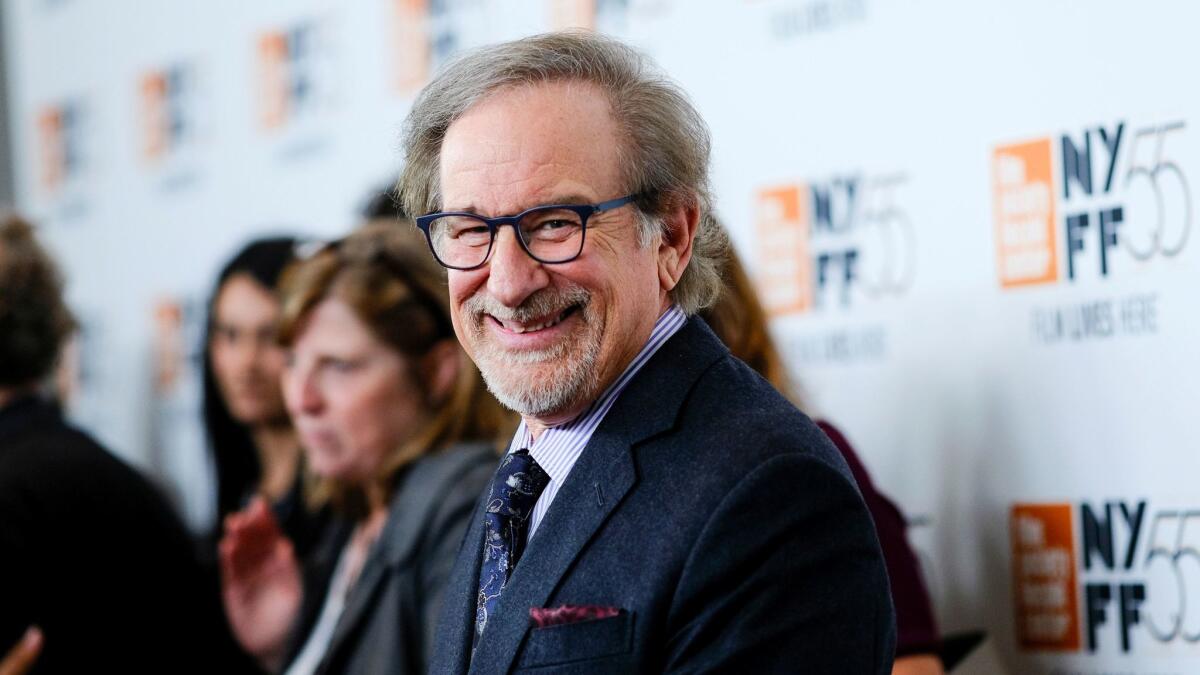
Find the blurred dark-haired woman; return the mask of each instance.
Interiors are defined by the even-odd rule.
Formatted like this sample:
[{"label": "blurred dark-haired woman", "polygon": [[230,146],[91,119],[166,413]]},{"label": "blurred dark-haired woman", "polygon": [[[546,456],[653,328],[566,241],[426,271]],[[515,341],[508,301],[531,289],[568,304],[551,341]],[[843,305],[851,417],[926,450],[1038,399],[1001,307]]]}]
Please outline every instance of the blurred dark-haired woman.
[{"label": "blurred dark-haired woman", "polygon": [[307,507],[301,446],[283,403],[280,378],[284,365],[284,352],[275,339],[281,309],[276,287],[285,269],[295,260],[296,241],[288,236],[256,240],[248,244],[222,268],[210,301],[203,369],[204,420],[215,468],[217,499],[217,529],[204,552],[215,557],[215,541],[226,516],[243,508],[256,494],[265,498],[301,558],[318,538],[327,514]]}]

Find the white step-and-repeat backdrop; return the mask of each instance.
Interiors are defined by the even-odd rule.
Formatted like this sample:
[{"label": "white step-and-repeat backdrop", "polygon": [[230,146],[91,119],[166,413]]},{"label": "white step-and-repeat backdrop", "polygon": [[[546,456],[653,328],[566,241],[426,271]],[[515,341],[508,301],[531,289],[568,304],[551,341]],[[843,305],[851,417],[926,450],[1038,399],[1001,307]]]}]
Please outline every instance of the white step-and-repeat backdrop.
[{"label": "white step-and-repeat backdrop", "polygon": [[565,26],[587,26],[618,35],[645,49],[690,92],[713,129],[719,209],[764,293],[779,338],[814,410],[845,428],[882,487],[915,519],[913,533],[946,631],[984,628],[999,662],[1012,673],[1200,673],[1200,432],[1193,422],[1200,396],[1200,235],[1195,230],[1200,163],[1200,93],[1191,70],[1200,60],[1200,10],[1190,3],[1027,0],[980,4],[946,0],[573,0],[397,0],[261,2],[12,1],[5,3],[18,199],[63,261],[84,330],[76,350],[72,414],[117,451],[163,478],[195,525],[208,511],[196,365],[205,299],[219,262],[252,235],[289,231],[323,238],[346,231],[368,194],[397,173],[399,127],[416,91],[438,65],[463,48]]}]

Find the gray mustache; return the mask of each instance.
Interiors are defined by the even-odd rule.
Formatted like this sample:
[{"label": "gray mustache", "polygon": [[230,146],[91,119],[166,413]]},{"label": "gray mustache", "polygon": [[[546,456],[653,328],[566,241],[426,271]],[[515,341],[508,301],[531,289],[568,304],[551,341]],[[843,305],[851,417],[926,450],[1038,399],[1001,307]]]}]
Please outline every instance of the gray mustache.
[{"label": "gray mustache", "polygon": [[502,320],[522,322],[539,318],[574,305],[586,306],[590,301],[590,293],[580,285],[561,289],[543,289],[530,296],[517,307],[508,307],[490,296],[481,294],[474,295],[463,303],[463,307],[477,321],[485,314],[490,315]]}]

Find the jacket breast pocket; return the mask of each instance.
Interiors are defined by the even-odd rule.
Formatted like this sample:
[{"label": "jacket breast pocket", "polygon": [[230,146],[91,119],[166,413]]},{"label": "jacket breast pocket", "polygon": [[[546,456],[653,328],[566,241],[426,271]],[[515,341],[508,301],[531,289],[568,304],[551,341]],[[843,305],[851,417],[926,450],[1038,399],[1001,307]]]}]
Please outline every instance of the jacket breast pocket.
[{"label": "jacket breast pocket", "polygon": [[[617,663],[624,663],[625,659],[615,658],[631,653],[633,642],[634,615],[622,609],[616,616],[530,629],[521,650],[517,664],[517,670],[556,666],[560,666],[555,672],[564,672],[561,667],[577,663],[581,666],[586,666],[585,672],[604,672],[609,670],[596,660],[609,659]],[[623,672],[623,668],[612,672]]]}]

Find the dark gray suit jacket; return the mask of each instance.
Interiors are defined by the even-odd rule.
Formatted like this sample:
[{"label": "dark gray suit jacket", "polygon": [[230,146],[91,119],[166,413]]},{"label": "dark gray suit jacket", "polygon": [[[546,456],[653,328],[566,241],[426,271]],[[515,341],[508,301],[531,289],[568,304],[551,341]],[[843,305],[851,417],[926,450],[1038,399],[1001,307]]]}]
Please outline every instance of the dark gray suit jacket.
[{"label": "dark gray suit jacket", "polygon": [[[509,581],[472,659],[471,634],[482,543],[481,514],[476,514],[449,581],[431,671],[438,674],[528,672],[581,673],[689,672],[882,674],[890,672],[895,640],[894,619],[885,569],[872,522],[842,457],[820,430],[752,370],[732,356],[701,320],[693,318],[655,354],[614,404],[563,485]],[[529,608],[594,605],[620,609],[615,617],[541,628],[532,627]]]},{"label": "dark gray suit jacket", "polygon": [[[317,673],[360,674],[424,674],[435,636],[434,629],[446,580],[479,495],[495,470],[498,455],[489,445],[463,445],[414,461],[399,478],[389,508],[388,519],[348,598]],[[354,524],[342,519],[334,523],[315,552],[305,576],[305,598],[288,662],[297,656],[319,616],[336,562],[352,531]]]}]

